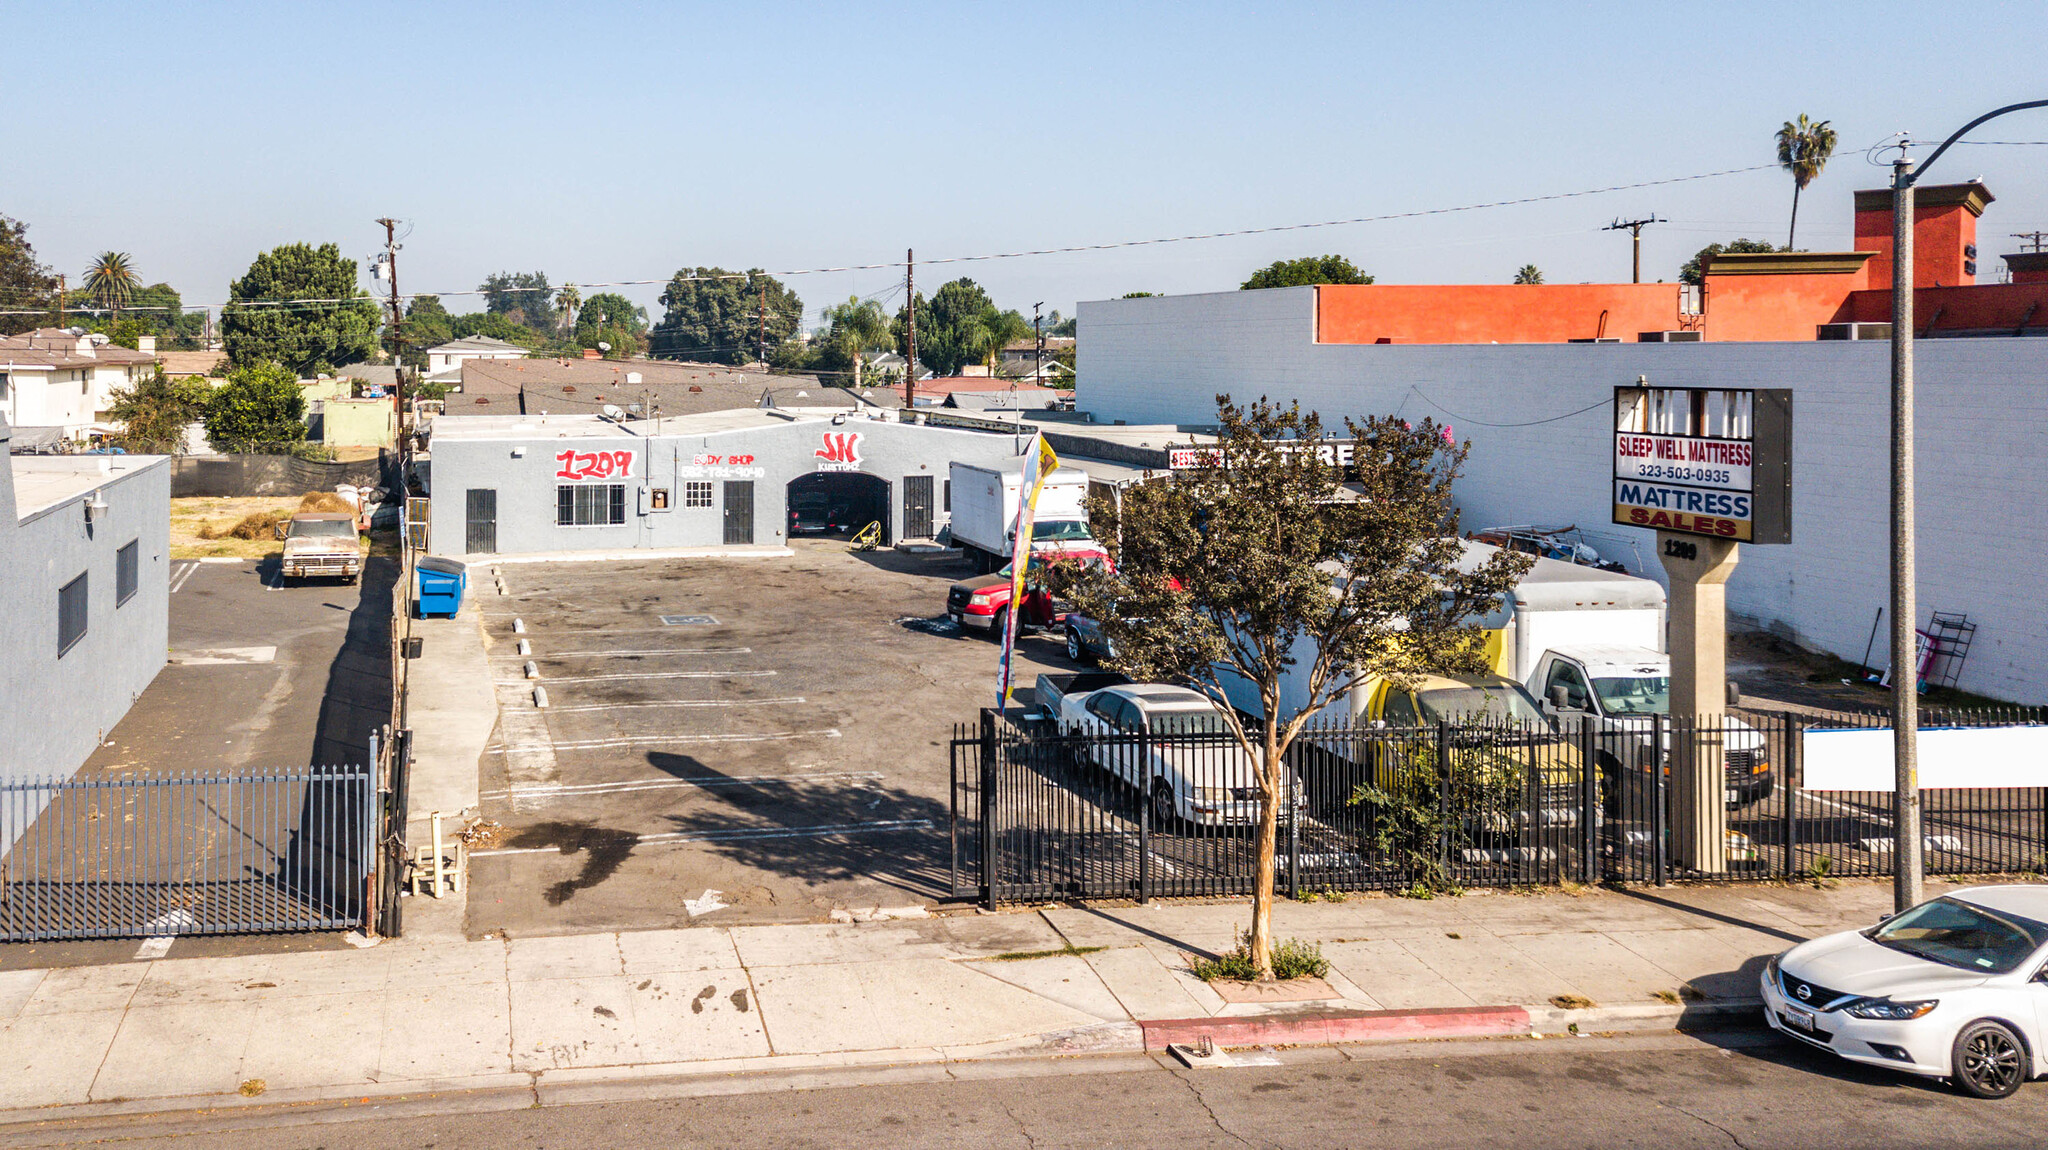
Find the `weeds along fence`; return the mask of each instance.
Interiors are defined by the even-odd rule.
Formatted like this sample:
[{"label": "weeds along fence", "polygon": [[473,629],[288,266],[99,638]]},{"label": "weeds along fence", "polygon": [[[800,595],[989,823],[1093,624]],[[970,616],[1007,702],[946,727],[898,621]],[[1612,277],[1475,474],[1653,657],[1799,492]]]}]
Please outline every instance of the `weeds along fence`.
[{"label": "weeds along fence", "polygon": [[[1747,714],[1547,723],[1446,722],[1410,727],[1311,725],[1289,751],[1276,809],[1278,854],[1273,883],[1283,893],[1604,882],[1650,883],[1890,874],[1894,796],[1888,791],[1818,790],[1804,786],[1800,755],[1812,736],[1829,730],[1886,727],[1884,716]],[[953,894],[987,903],[1083,898],[1115,899],[1245,894],[1254,889],[1260,793],[1251,761],[1227,733],[1110,729],[1073,735],[1024,726],[985,710],[977,724],[956,727],[951,744]],[[1923,790],[1926,868],[1936,874],[2008,873],[2048,869],[2048,786]],[[1723,857],[1683,864],[1675,815],[1685,810],[1678,786],[1705,775],[1693,793],[1712,791]],[[1925,726],[2041,726],[2048,717],[2039,709],[1928,713]]]}]

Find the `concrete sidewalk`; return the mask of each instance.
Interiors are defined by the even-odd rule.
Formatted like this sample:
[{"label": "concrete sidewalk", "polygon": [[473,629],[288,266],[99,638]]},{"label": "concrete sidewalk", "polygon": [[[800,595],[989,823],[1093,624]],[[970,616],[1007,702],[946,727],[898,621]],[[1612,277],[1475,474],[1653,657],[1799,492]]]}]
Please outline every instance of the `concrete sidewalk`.
[{"label": "concrete sidewalk", "polygon": [[1207,1030],[1224,1042],[1343,1041],[1377,1033],[1356,1020],[1393,1020],[1386,1037],[1674,1027],[1682,1009],[1750,1009],[1763,958],[1815,934],[1868,924],[1889,906],[1889,886],[1872,882],[1823,891],[1791,886],[1541,895],[1478,894],[1428,901],[1376,898],[1277,907],[1279,932],[1321,943],[1333,973],[1301,998],[1221,993],[1187,973],[1188,954],[1225,948],[1248,915],[1245,903],[1077,909],[809,925],[736,927],[471,942],[439,930],[361,950],[181,960],[0,973],[0,1101],[16,1121],[75,1113],[362,1098],[462,1089],[518,1088],[547,1103],[613,1080],[1156,1049]]}]

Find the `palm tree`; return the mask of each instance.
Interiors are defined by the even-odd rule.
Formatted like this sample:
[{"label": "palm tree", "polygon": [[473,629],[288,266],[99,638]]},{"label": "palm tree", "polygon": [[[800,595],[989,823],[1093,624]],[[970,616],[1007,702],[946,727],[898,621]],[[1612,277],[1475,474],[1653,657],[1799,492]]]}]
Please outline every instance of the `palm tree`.
[{"label": "palm tree", "polygon": [[84,286],[90,297],[101,307],[111,309],[117,320],[120,307],[131,299],[140,281],[133,270],[127,253],[102,251],[88,269],[84,278]]},{"label": "palm tree", "polygon": [[1822,172],[1836,145],[1837,137],[1829,121],[1812,122],[1803,112],[1793,121],[1785,122],[1776,135],[1778,164],[1792,174],[1795,184],[1790,227],[1786,249],[1793,250],[1799,194]]},{"label": "palm tree", "polygon": [[853,386],[858,389],[865,351],[888,346],[893,338],[889,317],[882,305],[876,301],[850,297],[845,303],[827,309],[824,317],[828,324],[827,342],[851,359],[853,366]]},{"label": "palm tree", "polygon": [[576,313],[582,302],[579,290],[574,284],[565,284],[557,291],[555,301],[557,309],[562,317],[562,328],[565,333],[574,331]]},{"label": "palm tree", "polygon": [[998,364],[1002,350],[1011,343],[1030,337],[1034,333],[1031,324],[1016,311],[998,312],[992,308],[970,320],[965,333],[967,350],[979,359],[993,371]]},{"label": "palm tree", "polygon": [[1535,264],[1525,264],[1517,272],[1512,282],[1521,285],[1541,285],[1544,281],[1543,274]]}]

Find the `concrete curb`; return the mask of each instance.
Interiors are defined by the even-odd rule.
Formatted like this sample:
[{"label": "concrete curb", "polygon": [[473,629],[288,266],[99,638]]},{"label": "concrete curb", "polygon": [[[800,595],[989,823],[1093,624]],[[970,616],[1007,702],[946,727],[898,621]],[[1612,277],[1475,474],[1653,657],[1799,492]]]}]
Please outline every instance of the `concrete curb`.
[{"label": "concrete curb", "polygon": [[1146,1051],[1162,1051],[1174,1043],[1194,1044],[1206,1037],[1218,1046],[1299,1045],[1660,1030],[1697,1030],[1732,1025],[1753,1025],[1760,1022],[1761,999],[1722,1002],[1569,1008],[1546,1005],[1433,1008],[1408,1010],[1320,1010],[1250,1015],[1139,1021]]},{"label": "concrete curb", "polygon": [[474,564],[519,564],[629,561],[633,560],[746,558],[785,558],[794,556],[794,550],[788,547],[763,545],[750,548],[702,547],[661,548],[609,551],[515,553],[465,557],[465,561]]}]

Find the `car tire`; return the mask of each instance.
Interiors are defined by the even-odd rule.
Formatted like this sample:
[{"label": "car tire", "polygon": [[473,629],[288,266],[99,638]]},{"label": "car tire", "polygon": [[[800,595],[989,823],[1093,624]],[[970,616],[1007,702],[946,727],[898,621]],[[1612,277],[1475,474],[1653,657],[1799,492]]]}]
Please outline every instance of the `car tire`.
[{"label": "car tire", "polygon": [[1007,624],[1009,608],[1005,607],[997,610],[992,617],[989,633],[990,640],[1001,645]]},{"label": "car tire", "polygon": [[2031,1056],[2020,1037],[2004,1023],[1981,1019],[1964,1027],[1955,1040],[1951,1052],[1951,1081],[1963,1092],[1976,1098],[1999,1099],[2012,1096],[2030,1078]]},{"label": "car tire", "polygon": [[1066,636],[1066,648],[1068,657],[1072,662],[1080,663],[1085,661],[1086,652],[1075,629],[1069,625]]},{"label": "car tire", "polygon": [[1166,780],[1160,780],[1154,783],[1150,798],[1152,818],[1151,829],[1155,832],[1170,832],[1177,828],[1181,820],[1177,810],[1173,788]]}]

